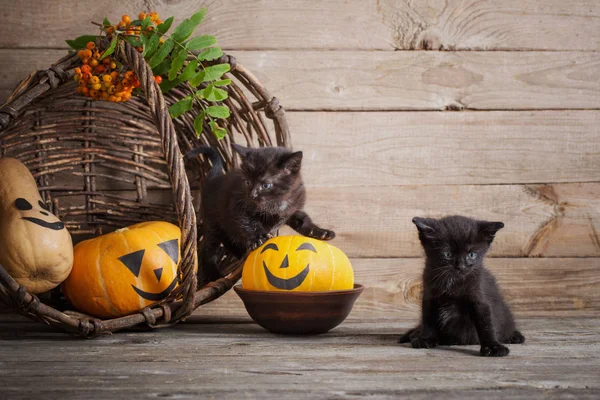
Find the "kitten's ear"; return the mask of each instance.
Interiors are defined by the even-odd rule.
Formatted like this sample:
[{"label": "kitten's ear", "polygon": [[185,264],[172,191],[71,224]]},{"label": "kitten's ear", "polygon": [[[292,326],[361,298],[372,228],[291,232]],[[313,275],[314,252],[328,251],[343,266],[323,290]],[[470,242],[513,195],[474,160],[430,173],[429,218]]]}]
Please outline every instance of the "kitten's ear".
[{"label": "kitten's ear", "polygon": [[300,171],[303,154],[301,150],[297,152],[291,153],[283,157],[281,161],[281,167],[285,172],[290,173],[296,173]]},{"label": "kitten's ear", "polygon": [[491,222],[483,221],[479,223],[479,232],[482,237],[486,240],[491,243],[493,240],[497,232],[505,226],[503,222]]},{"label": "kitten's ear", "polygon": [[250,151],[250,149],[246,147],[242,146],[238,144],[232,144],[232,148],[243,158],[245,158]]},{"label": "kitten's ear", "polygon": [[416,226],[419,232],[424,238],[431,239],[435,238],[436,234],[436,220],[431,218],[413,217],[412,221]]}]

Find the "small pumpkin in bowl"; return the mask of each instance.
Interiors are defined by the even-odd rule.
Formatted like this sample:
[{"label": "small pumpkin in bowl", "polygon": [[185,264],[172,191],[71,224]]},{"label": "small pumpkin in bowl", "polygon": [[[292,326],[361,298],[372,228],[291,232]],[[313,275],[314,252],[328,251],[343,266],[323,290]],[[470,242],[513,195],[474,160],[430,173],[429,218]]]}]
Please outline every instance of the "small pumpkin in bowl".
[{"label": "small pumpkin in bowl", "polygon": [[53,289],[66,279],[70,272],[73,262],[73,248],[71,236],[61,221],[50,212],[40,195],[34,178],[26,166],[16,159],[10,158],[0,158],[0,263],[13,278],[31,293],[38,294]]},{"label": "small pumpkin in bowl", "polygon": [[75,246],[73,270],[62,286],[63,292],[68,301],[79,310],[96,317],[107,318],[119,317],[130,314],[166,298],[178,284],[178,267],[180,260],[180,250],[181,232],[179,228],[171,223],[158,221],[141,223],[101,236],[81,242]]},{"label": "small pumpkin in bowl", "polygon": [[280,236],[269,240],[249,255],[244,263],[242,278],[242,288],[249,290],[284,291],[307,292],[342,290],[352,289],[354,285],[354,276],[350,260],[340,249],[323,241],[297,235],[295,236]]},{"label": "small pumpkin in bowl", "polygon": [[283,236],[271,239],[248,255],[243,268],[242,285],[234,288],[242,300],[251,318],[264,328],[274,333],[293,334],[318,334],[327,332],[343,322],[351,311],[355,301],[363,291],[363,287],[355,283],[351,264],[347,256],[339,249],[325,242],[301,236]]}]

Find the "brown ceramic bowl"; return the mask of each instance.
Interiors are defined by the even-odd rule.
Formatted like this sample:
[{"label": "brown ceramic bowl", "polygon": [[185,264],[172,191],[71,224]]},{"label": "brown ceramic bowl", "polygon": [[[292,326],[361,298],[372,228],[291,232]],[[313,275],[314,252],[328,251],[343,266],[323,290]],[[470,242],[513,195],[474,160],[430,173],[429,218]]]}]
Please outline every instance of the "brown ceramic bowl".
[{"label": "brown ceramic bowl", "polygon": [[318,334],[327,332],[342,323],[349,314],[355,301],[363,291],[363,285],[355,284],[354,289],[337,291],[319,292],[291,292],[247,290],[238,285],[233,288],[243,301],[248,312],[252,319],[264,328],[274,333],[303,335],[308,334]]}]

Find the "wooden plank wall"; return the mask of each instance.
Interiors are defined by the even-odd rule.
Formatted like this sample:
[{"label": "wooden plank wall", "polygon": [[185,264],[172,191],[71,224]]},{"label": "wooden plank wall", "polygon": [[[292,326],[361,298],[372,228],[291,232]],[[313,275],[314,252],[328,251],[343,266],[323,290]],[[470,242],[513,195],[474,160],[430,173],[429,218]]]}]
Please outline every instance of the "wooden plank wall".
[{"label": "wooden plank wall", "polygon": [[[172,1],[23,0],[2,2],[3,23],[0,27],[0,102],[5,100],[13,87],[33,69],[46,67],[66,52],[65,40],[91,31],[90,22],[151,9],[180,20],[202,6],[208,6],[209,15],[202,31],[217,35],[223,47],[259,77],[287,108],[295,147],[305,151],[305,177],[309,190],[308,210],[318,222],[337,231],[336,243],[352,257],[358,281],[369,287],[354,309],[357,317],[417,316],[422,254],[411,219],[415,215],[439,216],[454,213],[504,221],[507,227],[500,233],[488,260],[518,316],[595,315],[600,307],[600,2],[594,0],[444,0],[356,0],[300,1],[296,0]],[[233,293],[199,311],[211,314],[244,314],[242,304]]]}]

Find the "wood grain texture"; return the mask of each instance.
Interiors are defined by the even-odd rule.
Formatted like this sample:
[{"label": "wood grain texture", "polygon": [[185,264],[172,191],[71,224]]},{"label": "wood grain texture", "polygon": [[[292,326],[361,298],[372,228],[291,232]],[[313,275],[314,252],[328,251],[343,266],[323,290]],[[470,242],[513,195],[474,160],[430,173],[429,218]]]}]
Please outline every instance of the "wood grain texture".
[{"label": "wood grain texture", "polygon": [[[595,316],[600,308],[600,258],[559,258],[555,259],[491,258],[485,261],[487,266],[497,279],[502,291],[516,316],[521,317],[542,317],[558,318],[570,316]],[[420,307],[422,284],[423,259],[419,258],[409,259],[352,259],[356,282],[365,286],[365,290],[355,304],[351,317],[360,319],[381,318],[412,318],[416,321],[420,316]],[[218,300],[199,308],[197,312],[203,315],[244,317],[246,313],[243,304],[237,295],[231,291]]]},{"label": "wood grain texture", "polygon": [[[286,115],[290,125],[295,149],[304,150],[303,176],[310,187],[430,185],[469,185],[589,182],[600,181],[600,111],[571,111],[429,112],[288,112]],[[109,180],[98,186],[118,190],[129,189],[118,182]]]},{"label": "wood grain texture", "polygon": [[235,51],[236,58],[259,77],[260,81],[281,99],[288,110],[444,110],[543,109],[600,108],[600,57],[599,53],[567,52],[362,52],[357,51],[307,52],[287,51],[255,52]]},{"label": "wood grain texture", "polygon": [[506,226],[498,234],[490,252],[491,256],[500,257],[544,256],[549,257],[600,257],[600,242],[597,237],[600,230],[600,183],[595,183],[578,184],[534,185],[530,186],[510,185],[440,186],[403,186],[397,187],[379,186],[327,187],[311,188],[308,193],[307,211],[317,223],[336,232],[335,244],[353,257],[419,257],[422,251],[415,227],[411,221],[414,216],[440,217],[446,215],[458,214],[491,221],[503,221]]},{"label": "wood grain texture", "polygon": [[471,112],[450,113],[406,112],[313,112],[309,113],[293,112],[287,114],[295,148],[305,151],[304,174],[308,182],[315,186],[346,185],[369,186],[390,185],[487,184],[575,182],[600,181],[600,111],[507,112]]},{"label": "wood grain texture", "polygon": [[83,0],[68,2],[57,0],[24,0],[17,2],[4,1],[3,16],[5,21],[16,21],[0,26],[0,48],[31,47],[65,47],[64,40],[95,32],[89,21],[102,21],[104,15],[115,21],[124,13],[136,15],[142,10],[154,9],[164,16],[174,15],[179,22],[202,6],[208,7],[208,16],[201,29],[202,33],[215,34],[226,49],[377,49],[381,50],[430,49],[485,50],[511,49],[560,50],[600,50],[600,30],[598,24],[600,5],[594,0],[527,2],[516,0],[478,0],[418,1],[376,0],[358,1],[330,0],[326,1],[268,0],[263,1],[243,0],[223,2],[215,1],[183,0],[175,2],[134,0],[126,2],[114,0],[101,1]]},{"label": "wood grain texture", "polygon": [[[254,73],[265,86],[280,99],[288,110],[420,110],[565,109],[600,109],[600,54],[591,52],[396,52],[328,51],[233,51],[233,55],[248,69]],[[62,50],[6,50],[0,50],[0,89],[11,89],[32,70],[47,68],[66,53]]]},{"label": "wood grain texture", "polygon": [[172,329],[144,333],[132,332],[89,340],[74,340],[51,331],[41,325],[12,320],[0,323],[0,382],[4,399],[52,398],[71,399],[157,398],[170,397],[189,399],[202,397],[219,398],[267,398],[290,399],[296,398],[377,399],[447,399],[510,397],[533,399],[562,398],[592,399],[600,396],[600,386],[597,378],[600,373],[600,322],[597,318],[525,319],[518,322],[528,341],[523,345],[511,345],[511,355],[493,360],[477,356],[478,346],[462,346],[427,350],[410,348],[396,343],[398,336],[415,322],[408,320],[350,320],[326,335],[302,337],[273,335],[244,320],[212,322],[210,318],[194,317]]}]

